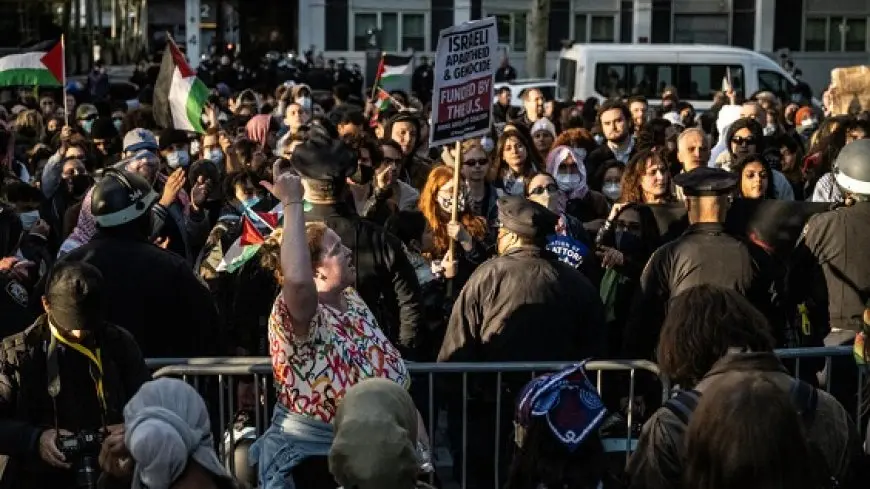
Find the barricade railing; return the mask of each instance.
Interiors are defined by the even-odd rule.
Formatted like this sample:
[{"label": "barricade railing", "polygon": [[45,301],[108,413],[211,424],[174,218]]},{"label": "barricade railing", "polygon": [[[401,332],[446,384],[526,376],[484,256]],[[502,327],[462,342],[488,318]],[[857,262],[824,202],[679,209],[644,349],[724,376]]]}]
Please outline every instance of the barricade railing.
[{"label": "barricade railing", "polygon": [[[480,434],[485,431],[494,437],[485,441],[492,447],[491,460],[493,487],[501,487],[501,479],[505,473],[509,431],[518,386],[537,375],[562,369],[577,362],[447,363],[407,363],[413,380],[412,395],[427,424],[427,431],[433,444],[433,460],[436,447],[450,445],[453,469],[461,467],[456,481],[464,488],[469,474],[469,435],[475,444],[480,445]],[[221,357],[217,358],[170,358],[145,360],[156,377],[179,377],[191,384],[201,393],[217,416],[220,428],[229,432],[220,439],[219,452],[231,471],[235,472],[235,458],[231,452],[237,441],[231,423],[238,406],[239,393],[243,391],[253,409],[255,430],[258,437],[268,427],[275,398],[272,383],[272,365],[269,357]],[[655,363],[641,360],[596,360],[587,362],[586,371],[604,399],[620,399],[626,403],[624,444],[619,443],[628,454],[637,445],[631,434],[637,431],[636,402],[645,396],[663,402],[670,396],[672,386]],[[846,367],[844,360],[851,360],[852,347],[826,347],[777,350],[778,354],[797,376],[807,378],[806,361],[824,358],[820,386],[830,392],[834,374],[841,375]],[[851,366],[857,373],[855,420],[861,420],[863,370],[855,368],[854,361]],[[469,403],[477,415],[479,406],[493,407],[495,419],[482,415],[469,419]],[[450,416],[446,426],[438,421],[441,411],[462,413],[460,417]],[[640,390],[635,386],[639,370],[650,376]],[[482,450],[478,445],[471,456],[480,459]],[[649,383],[656,379],[661,388],[650,389]],[[616,394],[607,384],[618,383]],[[474,464],[475,476],[480,477],[478,464]],[[480,429],[491,422],[492,431]],[[444,444],[445,431],[450,442]],[[821,361],[812,370],[818,370]],[[484,384],[489,391],[481,390]]]}]

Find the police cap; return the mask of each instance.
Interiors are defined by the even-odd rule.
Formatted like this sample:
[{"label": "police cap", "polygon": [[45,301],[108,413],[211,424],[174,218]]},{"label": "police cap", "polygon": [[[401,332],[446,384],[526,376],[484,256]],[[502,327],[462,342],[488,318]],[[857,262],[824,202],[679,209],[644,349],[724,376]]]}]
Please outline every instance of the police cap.
[{"label": "police cap", "polygon": [[308,140],[296,147],[290,160],[293,167],[303,179],[331,184],[333,188],[340,188],[348,177],[356,171],[357,161],[356,154],[342,141],[332,138],[323,131],[314,130],[309,133]]},{"label": "police cap", "polygon": [[501,226],[518,235],[528,238],[540,238],[553,234],[558,220],[558,216],[543,206],[519,196],[508,196],[498,199],[498,216]]},{"label": "police cap", "polygon": [[105,317],[106,307],[106,298],[104,281],[101,272],[95,267],[85,262],[73,262],[61,261],[55,265],[49,276],[46,292],[46,300],[49,305],[49,318],[55,327],[67,331],[92,330],[101,324]]},{"label": "police cap", "polygon": [[683,188],[684,195],[691,197],[712,196],[718,196],[730,194],[736,187],[739,181],[739,177],[734,173],[721,169],[702,166],[690,171],[682,173],[674,177],[674,183]]}]

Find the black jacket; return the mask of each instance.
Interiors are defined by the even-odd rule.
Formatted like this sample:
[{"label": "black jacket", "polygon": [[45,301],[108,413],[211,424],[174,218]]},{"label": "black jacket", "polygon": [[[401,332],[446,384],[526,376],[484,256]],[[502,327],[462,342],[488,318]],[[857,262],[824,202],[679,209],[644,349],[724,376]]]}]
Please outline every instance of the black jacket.
[{"label": "black jacket", "polygon": [[870,203],[860,202],[852,206],[841,208],[810,217],[794,256],[792,285],[796,293],[801,289],[806,289],[798,294],[807,298],[814,336],[824,337],[831,328],[860,332],[865,304],[870,297],[870,257],[866,254],[870,243],[870,229],[866,226],[870,216]]},{"label": "black jacket", "polygon": [[54,428],[56,415],[58,427],[77,434],[82,430],[99,430],[105,425],[123,423],[123,408],[144,382],[151,378],[141,352],[129,332],[108,323],[94,340],[100,349],[104,375],[103,379],[107,410],[103,418],[90,370],[91,362],[83,354],[58,345],[58,365],[60,373],[60,391],[54,403],[48,393],[46,349],[51,338],[47,320],[44,314],[24,332],[5,338],[0,349],[0,453],[6,458],[0,488],[66,489],[74,487],[74,472],[51,468],[40,459],[38,452],[39,437],[44,430]]},{"label": "black jacket", "polygon": [[727,234],[721,223],[698,223],[690,226],[681,237],[661,247],[653,253],[641,276],[639,287],[626,328],[626,343],[625,354],[632,358],[651,358],[666,311],[666,305],[669,299],[697,285],[715,285],[735,290],[745,296],[769,318],[773,317],[771,310],[772,299],[771,292],[773,278],[763,251],[752,245]]},{"label": "black jacket", "polygon": [[600,357],[605,351],[604,320],[603,309],[598,292],[583,274],[569,265],[558,261],[552,253],[533,246],[516,248],[479,266],[465,285],[454,304],[445,339],[438,357],[439,361],[577,361],[592,357]]},{"label": "black jacket", "polygon": [[109,314],[107,319],[131,332],[147,357],[184,357],[207,356],[219,353],[223,348],[216,307],[208,290],[193,272],[189,263],[183,258],[144,240],[98,235],[92,241],[64,256],[63,261],[82,261],[92,264],[101,271],[106,282],[113,285],[108,289]]},{"label": "black jacket", "polygon": [[355,288],[374,314],[379,326],[391,342],[398,347],[406,359],[413,359],[415,350],[418,346],[417,330],[422,319],[422,309],[419,286],[415,271],[404,252],[400,240],[376,224],[361,218],[346,203],[330,205],[315,205],[304,213],[306,222],[323,221],[341,238],[344,245],[353,251],[357,275]]}]

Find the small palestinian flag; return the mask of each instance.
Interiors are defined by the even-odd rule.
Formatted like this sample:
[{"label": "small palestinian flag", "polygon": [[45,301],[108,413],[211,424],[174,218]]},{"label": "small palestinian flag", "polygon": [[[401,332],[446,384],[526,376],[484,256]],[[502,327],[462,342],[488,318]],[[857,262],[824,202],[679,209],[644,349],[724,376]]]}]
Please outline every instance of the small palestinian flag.
[{"label": "small palestinian flag", "polygon": [[392,85],[401,84],[403,77],[409,81],[413,71],[413,56],[405,56],[384,54],[379,62],[375,85],[382,88],[386,85],[388,90],[396,88]]},{"label": "small palestinian flag", "polygon": [[252,213],[253,219],[247,215],[242,216],[242,229],[240,237],[230,246],[220,263],[215,271],[233,273],[257,254],[265,239],[258,226],[273,230],[278,227],[280,216],[273,212],[258,212]]},{"label": "small palestinian flag", "polygon": [[170,39],[165,50],[159,74],[154,91],[154,114],[156,122],[162,127],[201,133],[205,132],[202,122],[202,114],[209,95],[209,91],[205,84],[196,77],[196,73],[189,65],[174,41]]},{"label": "small palestinian flag", "polygon": [[65,80],[65,69],[63,40],[47,51],[34,51],[0,57],[0,86],[36,86],[40,87],[61,86]]},{"label": "small palestinian flag", "polygon": [[384,90],[378,86],[376,97],[373,102],[374,110],[370,122],[370,126],[373,127],[377,126],[378,117],[380,113],[388,109],[392,103],[392,96]]}]

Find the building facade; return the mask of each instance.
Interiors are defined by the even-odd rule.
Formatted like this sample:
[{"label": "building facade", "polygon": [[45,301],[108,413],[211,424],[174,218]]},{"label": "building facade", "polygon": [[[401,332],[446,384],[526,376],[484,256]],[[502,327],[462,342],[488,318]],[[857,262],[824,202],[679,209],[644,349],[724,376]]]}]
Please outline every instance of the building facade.
[{"label": "building facade", "polygon": [[[548,73],[554,71],[563,40],[594,43],[683,43],[732,45],[767,53],[786,52],[802,70],[807,81],[816,89],[823,87],[832,68],[857,64],[870,64],[868,28],[870,17],[870,0],[551,0],[548,42]],[[473,19],[495,16],[499,27],[499,40],[513,64],[523,76],[530,0],[312,0],[299,0],[298,46],[315,46],[329,57],[344,57],[361,63],[364,59],[368,29],[379,28],[384,49],[391,52],[413,51],[430,55],[436,48],[438,32],[444,28]]]}]

